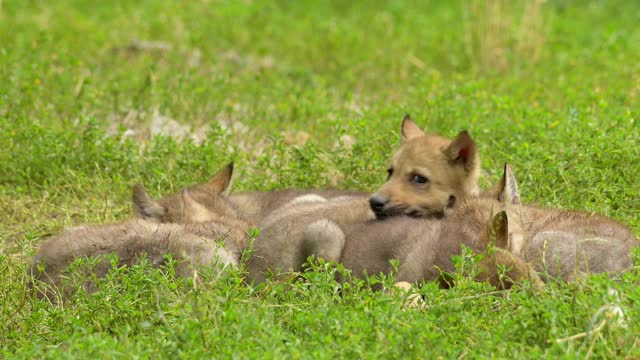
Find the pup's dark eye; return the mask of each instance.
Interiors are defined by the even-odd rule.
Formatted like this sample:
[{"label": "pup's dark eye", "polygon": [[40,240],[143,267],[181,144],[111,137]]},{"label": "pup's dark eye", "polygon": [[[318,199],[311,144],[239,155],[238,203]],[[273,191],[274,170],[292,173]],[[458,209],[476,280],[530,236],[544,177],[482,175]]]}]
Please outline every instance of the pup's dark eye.
[{"label": "pup's dark eye", "polygon": [[388,176],[389,179],[393,174],[393,168],[390,168],[387,170]]},{"label": "pup's dark eye", "polygon": [[429,180],[429,179],[423,176],[415,174],[416,175],[412,175],[410,180],[412,183],[421,184],[425,184],[430,181]]}]

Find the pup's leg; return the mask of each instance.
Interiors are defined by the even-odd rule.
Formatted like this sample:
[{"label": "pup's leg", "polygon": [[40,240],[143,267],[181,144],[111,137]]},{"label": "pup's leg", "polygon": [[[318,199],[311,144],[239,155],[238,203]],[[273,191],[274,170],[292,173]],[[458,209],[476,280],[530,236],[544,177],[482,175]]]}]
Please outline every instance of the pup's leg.
[{"label": "pup's leg", "polygon": [[345,234],[336,223],[326,219],[322,219],[315,222],[306,227],[303,236],[302,249],[304,257],[313,256],[316,258],[322,258],[327,261],[339,262],[345,242]]},{"label": "pup's leg", "polygon": [[[482,281],[487,281],[497,288],[501,289],[510,288],[514,283],[525,279],[529,281],[535,291],[541,291],[544,287],[544,283],[530,265],[521,258],[504,249],[496,248],[493,254],[486,254],[485,258],[478,264],[481,273],[477,276],[477,280]],[[505,277],[501,277],[497,270],[498,265],[506,268]]]},{"label": "pup's leg", "polygon": [[291,206],[299,204],[314,203],[320,203],[327,202],[327,199],[319,195],[315,194],[307,194],[296,197],[283,206]]},{"label": "pup's leg", "polygon": [[426,307],[426,303],[419,293],[416,292],[415,289],[411,283],[405,281],[395,282],[394,287],[399,289],[405,293],[408,294],[405,300],[405,305],[409,308],[416,308],[418,309]]},{"label": "pup's leg", "polygon": [[338,225],[347,225],[375,219],[375,215],[371,209],[367,198],[346,198],[338,201],[329,201],[323,205],[321,210],[314,213],[314,217],[322,219],[326,219],[331,221]]}]

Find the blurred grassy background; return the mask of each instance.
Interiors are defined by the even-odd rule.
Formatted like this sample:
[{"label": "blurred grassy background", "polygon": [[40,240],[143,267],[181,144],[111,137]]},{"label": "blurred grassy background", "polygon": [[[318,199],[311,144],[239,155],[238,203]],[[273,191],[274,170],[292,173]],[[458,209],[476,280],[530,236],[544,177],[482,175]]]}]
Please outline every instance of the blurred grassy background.
[{"label": "blurred grassy background", "polygon": [[[629,1],[518,0],[428,1],[106,1],[0,1],[0,211],[2,252],[16,258],[5,268],[17,274],[41,237],[75,224],[128,218],[130,185],[140,180],[156,195],[179,189],[182,185],[203,181],[230,159],[235,159],[240,174],[235,183],[238,190],[269,189],[291,187],[331,187],[373,190],[384,181],[388,158],[397,144],[400,121],[407,112],[424,128],[450,137],[467,128],[480,146],[487,187],[496,180],[504,160],[513,164],[525,199],[546,205],[600,212],[630,224],[637,234],[640,230],[639,138],[637,123],[640,100],[640,5]],[[22,280],[15,277],[3,288],[10,304]],[[545,339],[534,346],[546,347]]]}]

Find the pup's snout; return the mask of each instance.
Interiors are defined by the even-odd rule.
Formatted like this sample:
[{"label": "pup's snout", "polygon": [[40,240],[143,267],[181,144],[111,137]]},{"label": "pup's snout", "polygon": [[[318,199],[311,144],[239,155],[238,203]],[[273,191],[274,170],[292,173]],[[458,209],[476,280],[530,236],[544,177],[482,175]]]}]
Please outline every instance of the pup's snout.
[{"label": "pup's snout", "polygon": [[388,201],[389,200],[384,197],[380,195],[376,194],[375,194],[370,197],[369,202],[370,206],[374,213],[378,214],[381,213],[385,205],[386,205]]}]

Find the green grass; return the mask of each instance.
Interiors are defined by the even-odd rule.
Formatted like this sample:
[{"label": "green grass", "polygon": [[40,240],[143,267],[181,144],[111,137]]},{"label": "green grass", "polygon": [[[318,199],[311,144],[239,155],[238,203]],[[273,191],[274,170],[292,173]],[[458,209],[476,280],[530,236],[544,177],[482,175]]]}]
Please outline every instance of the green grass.
[{"label": "green grass", "polygon": [[[468,128],[481,147],[485,188],[497,179],[504,160],[513,164],[524,199],[548,206],[596,211],[626,223],[640,235],[640,154],[638,124],[640,112],[640,5],[627,1],[548,1],[543,8],[545,40],[537,63],[507,47],[508,68],[498,72],[480,67],[477,59],[465,52],[464,2],[429,1],[237,1],[54,1],[0,1],[0,223],[0,357],[211,357],[374,358],[533,357],[640,357],[640,275],[637,268],[616,281],[596,275],[572,284],[552,284],[539,296],[523,288],[495,294],[488,286],[461,279],[457,288],[445,291],[427,283],[421,290],[429,306],[426,310],[402,309],[403,296],[370,291],[364,283],[339,288],[326,268],[304,273],[309,281],[278,284],[256,290],[242,284],[239,273],[196,288],[143,265],[112,274],[95,297],[79,294],[63,306],[53,307],[32,297],[26,290],[26,263],[43,237],[76,224],[116,221],[130,217],[130,185],[141,180],[155,195],[179,190],[183,185],[203,181],[232,158],[237,164],[236,190],[315,187],[374,190],[384,181],[388,159],[398,141],[401,116],[408,112],[426,129],[449,136]],[[155,113],[208,132],[201,145],[148,135]],[[573,339],[557,341],[595,328],[597,310],[615,301],[608,288],[617,288],[627,325],[619,328],[610,321],[601,330]],[[172,46],[170,51],[126,51],[132,39],[165,41]],[[283,144],[286,133],[307,132],[311,138],[303,147]],[[345,133],[357,141],[350,151],[334,145]],[[135,137],[120,141],[126,129],[139,131]]]}]

